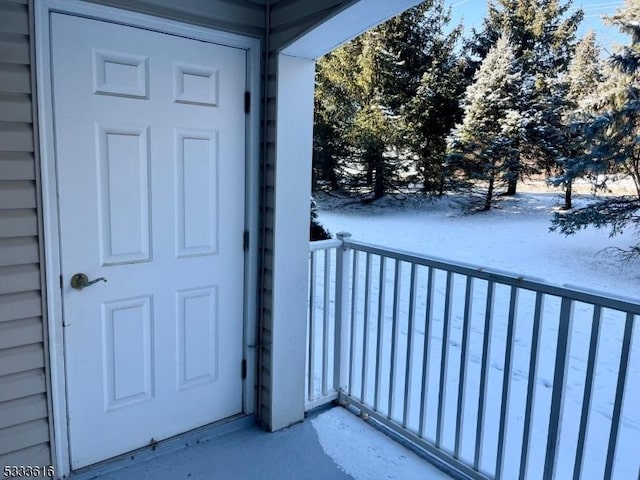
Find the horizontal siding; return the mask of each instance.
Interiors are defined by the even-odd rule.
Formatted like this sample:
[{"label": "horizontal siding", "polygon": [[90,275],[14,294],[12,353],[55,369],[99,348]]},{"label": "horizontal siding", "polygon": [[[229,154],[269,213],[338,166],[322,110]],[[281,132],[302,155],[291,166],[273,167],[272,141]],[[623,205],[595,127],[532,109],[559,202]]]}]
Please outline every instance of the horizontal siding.
[{"label": "horizontal siding", "polygon": [[33,395],[46,393],[46,388],[45,375],[43,369],[38,369],[0,377],[0,402],[0,406],[7,402]]},{"label": "horizontal siding", "polygon": [[47,392],[46,387],[44,330],[42,315],[42,307],[37,187],[33,105],[29,5],[25,0],[0,0],[0,465],[51,465]]},{"label": "horizontal siding", "polygon": [[0,350],[0,376],[13,374],[28,370],[40,368],[44,367],[44,353],[42,343],[33,344],[10,348]]},{"label": "horizontal siding", "polygon": [[16,123],[0,122],[0,145],[3,151],[12,152],[34,152],[34,142],[33,125],[28,123]]},{"label": "horizontal siding", "polygon": [[[19,180],[35,180],[36,176],[35,167],[35,161],[33,152],[27,151],[18,152],[14,151],[5,151],[0,153],[0,181]],[[6,208],[3,204],[0,208]]]},{"label": "horizontal siding", "polygon": [[0,5],[0,32],[28,35],[29,31],[28,12],[27,7],[28,6],[14,3],[4,3]]},{"label": "horizontal siding", "polygon": [[0,323],[27,318],[36,317],[42,315],[42,301],[40,292],[37,290],[28,291],[8,294],[7,293],[0,295]]},{"label": "horizontal siding", "polygon": [[37,201],[36,186],[35,182],[29,181],[0,181],[0,210],[27,209],[37,208]]},{"label": "horizontal siding", "polygon": [[44,442],[44,443],[26,448],[6,455],[0,455],[0,465],[35,465],[46,466],[51,465],[50,454],[48,442]]},{"label": "horizontal siding", "polygon": [[0,31],[0,60],[4,63],[8,63],[26,65],[30,65],[30,45],[28,36],[11,33],[5,33]]},{"label": "horizontal siding", "polygon": [[[49,435],[49,426],[46,418],[37,420],[8,427],[0,430],[0,455],[22,450],[48,441]],[[30,461],[27,465],[33,465]]]},{"label": "horizontal siding", "polygon": [[0,97],[0,122],[15,122],[26,123],[32,121],[32,109],[31,96],[28,94],[2,94]]},{"label": "horizontal siding", "polygon": [[0,210],[0,239],[5,238],[28,236],[36,236],[38,231],[38,224],[37,213],[35,209],[15,209],[11,210]]},{"label": "horizontal siding", "polygon": [[30,237],[0,238],[0,267],[6,266],[23,265],[23,264],[36,263],[39,261],[39,245],[37,237],[29,236]]},{"label": "horizontal siding", "polygon": [[11,401],[5,402],[3,408],[0,412],[0,428],[10,427],[22,423],[30,422],[36,420],[47,418],[47,400],[45,394],[38,394]]},{"label": "horizontal siding", "polygon": [[43,332],[41,319],[38,317],[4,322],[0,322],[0,357],[3,349],[6,349],[33,344],[43,341]]},{"label": "horizontal siding", "polygon": [[[40,291],[40,269],[38,264],[33,264],[29,265],[24,265],[0,267],[0,295],[12,294],[16,293],[36,291]],[[0,298],[0,305],[2,305],[4,299]],[[9,316],[12,313],[8,312]]]},{"label": "horizontal siding", "polygon": [[26,94],[31,93],[30,74],[30,69],[28,65],[0,62],[0,88],[4,93],[19,94]]}]

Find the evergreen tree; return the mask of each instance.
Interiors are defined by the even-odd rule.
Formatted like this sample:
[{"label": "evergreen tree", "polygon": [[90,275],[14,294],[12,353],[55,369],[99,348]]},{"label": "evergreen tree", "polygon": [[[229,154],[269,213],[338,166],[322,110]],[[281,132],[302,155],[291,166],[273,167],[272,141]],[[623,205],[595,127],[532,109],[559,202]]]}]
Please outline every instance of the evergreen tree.
[{"label": "evergreen tree", "polygon": [[395,144],[398,121],[398,117],[389,105],[390,98],[383,77],[387,76],[394,61],[393,53],[385,49],[384,30],[379,27],[363,35],[360,39],[362,46],[361,54],[357,59],[358,75],[354,80],[357,108],[351,129],[351,138],[354,148],[354,152],[360,159],[366,172],[366,183],[372,190],[375,199],[380,198],[395,185],[398,171],[397,158],[388,154]]},{"label": "evergreen tree", "polygon": [[509,167],[517,160],[522,120],[517,108],[516,98],[527,90],[527,85],[523,81],[522,71],[507,36],[503,35],[489,52],[476,73],[474,83],[468,87],[465,95],[464,106],[465,115],[461,124],[456,127],[449,138],[450,163],[461,168],[470,179],[487,181],[488,185],[481,210],[490,210],[496,187],[502,183],[508,183]]},{"label": "evergreen tree", "polygon": [[313,178],[314,190],[322,186],[334,191],[344,187],[343,177],[346,160],[349,158],[351,145],[349,135],[349,130],[355,116],[357,107],[355,101],[353,78],[357,70],[356,60],[360,54],[361,46],[358,42],[351,42],[320,59],[316,65],[316,81],[314,97]]},{"label": "evergreen tree", "polygon": [[456,123],[461,122],[462,112],[459,100],[467,85],[465,77],[465,65],[460,58],[457,49],[462,30],[460,25],[447,33],[451,17],[450,9],[445,8],[443,0],[436,0],[423,19],[423,37],[427,40],[423,46],[422,55],[425,59],[419,71],[422,75],[414,89],[412,97],[407,100],[403,118],[404,137],[407,141],[412,153],[416,155],[416,167],[425,191],[442,195],[449,175],[445,170],[446,138]]},{"label": "evergreen tree", "polygon": [[319,220],[319,216],[318,212],[317,205],[313,197],[311,199],[310,224],[310,241],[316,241],[330,239],[331,235],[329,231],[325,228]]},{"label": "evergreen tree", "polygon": [[593,110],[594,96],[603,79],[602,62],[600,58],[600,50],[596,42],[595,33],[590,30],[578,44],[567,74],[556,81],[556,90],[560,90],[556,96],[558,100],[555,104],[557,110],[550,109],[550,112],[556,112],[557,123],[551,123],[551,132],[547,131],[543,142],[548,141],[552,144],[549,169],[558,172],[555,177],[550,178],[551,184],[563,186],[565,192],[563,209],[568,210],[572,208],[572,188],[575,177],[580,175],[575,166],[581,163],[584,156],[589,154],[589,139],[586,138],[582,122]]},{"label": "evergreen tree", "polygon": [[[611,58],[611,63],[614,70],[608,77],[604,93],[601,98],[597,114],[584,127],[584,136],[592,141],[588,152],[573,164],[573,173],[580,172],[593,174],[620,173],[632,179],[635,186],[635,194],[608,198],[564,215],[555,214],[552,224],[552,230],[558,230],[569,235],[590,225],[600,228],[609,227],[613,236],[628,228],[640,229],[640,4],[635,0],[627,0],[623,8],[612,18],[612,22],[631,37],[631,43]],[[640,257],[640,243],[631,247],[625,254],[629,258]]]},{"label": "evergreen tree", "polygon": [[485,18],[482,31],[474,33],[474,37],[468,46],[471,57],[481,61],[503,33],[507,34],[512,45],[516,60],[520,65],[524,82],[533,84],[534,88],[525,92],[518,92],[517,106],[521,119],[522,136],[518,148],[517,161],[511,162],[507,173],[508,187],[506,194],[516,194],[518,179],[540,167],[548,166],[550,150],[546,148],[539,148],[539,139],[545,135],[544,131],[548,126],[549,116],[545,110],[559,101],[555,78],[567,70],[571,57],[575,40],[575,32],[583,16],[582,11],[578,10],[569,15],[572,4],[570,0],[563,4],[558,0],[495,0],[489,4],[488,13]]},{"label": "evergreen tree", "polygon": [[[332,188],[339,186],[341,173],[349,166],[351,179],[357,186],[366,185],[376,199],[397,187],[402,180],[407,178],[413,162],[412,150],[416,144],[416,131],[407,119],[412,101],[423,82],[425,72],[430,71],[432,78],[438,79],[445,63],[440,62],[439,55],[452,54],[459,31],[438,39],[446,22],[441,19],[445,14],[442,0],[438,0],[432,12],[432,0],[429,0],[364,34],[318,62],[317,75],[314,157],[314,174]],[[418,113],[414,107],[412,121],[416,121]],[[452,78],[449,86],[460,88]],[[441,143],[448,130],[441,134]],[[359,170],[363,175],[352,174]]]}]

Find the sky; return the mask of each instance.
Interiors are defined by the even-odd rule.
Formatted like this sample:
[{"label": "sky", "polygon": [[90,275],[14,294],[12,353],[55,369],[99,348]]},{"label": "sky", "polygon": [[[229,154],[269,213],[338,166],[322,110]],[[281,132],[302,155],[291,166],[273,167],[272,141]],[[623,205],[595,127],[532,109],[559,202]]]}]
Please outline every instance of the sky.
[{"label": "sky", "polygon": [[[594,30],[601,45],[610,53],[615,44],[628,44],[628,37],[619,33],[616,28],[605,25],[602,19],[603,15],[610,15],[623,5],[624,0],[573,0],[574,7],[583,8],[585,16],[578,33],[579,38],[590,29]],[[474,25],[478,29],[486,12],[487,0],[448,0],[447,4],[452,6],[452,23],[456,24],[461,20],[465,26],[465,31],[468,35]]]}]

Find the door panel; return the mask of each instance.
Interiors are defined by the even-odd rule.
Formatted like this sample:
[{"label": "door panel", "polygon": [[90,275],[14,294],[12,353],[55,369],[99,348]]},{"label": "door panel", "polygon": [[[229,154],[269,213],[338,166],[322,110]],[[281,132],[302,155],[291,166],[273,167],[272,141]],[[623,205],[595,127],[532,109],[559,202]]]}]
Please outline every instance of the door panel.
[{"label": "door panel", "polygon": [[[241,378],[244,268],[245,130],[244,93],[246,86],[246,51],[66,14],[52,14],[53,89],[65,336],[65,359],[72,468],[78,468],[241,412],[243,383]],[[81,271],[91,279],[106,278],[79,291],[70,287],[70,278]]]}]

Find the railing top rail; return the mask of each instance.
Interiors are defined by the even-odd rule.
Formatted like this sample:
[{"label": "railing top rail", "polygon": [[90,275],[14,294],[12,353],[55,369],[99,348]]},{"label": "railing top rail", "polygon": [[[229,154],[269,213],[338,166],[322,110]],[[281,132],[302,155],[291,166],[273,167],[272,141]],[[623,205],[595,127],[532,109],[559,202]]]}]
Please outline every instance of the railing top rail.
[{"label": "railing top rail", "polygon": [[317,249],[335,247],[335,243],[356,250],[366,252],[437,269],[517,287],[528,290],[537,291],[554,296],[563,297],[580,302],[599,305],[603,307],[621,311],[629,312],[635,315],[640,315],[640,304],[637,299],[628,298],[611,294],[604,294],[579,287],[554,285],[537,278],[520,276],[512,273],[489,268],[479,267],[472,265],[424,255],[405,252],[400,250],[377,246],[356,241],[345,239],[342,243],[339,239],[313,243],[318,244],[325,244],[326,246],[319,245]]},{"label": "railing top rail", "polygon": [[325,250],[328,249],[341,247],[343,245],[343,241],[339,239],[330,239],[326,240],[322,240],[318,241],[310,242],[310,252],[321,250]]}]

